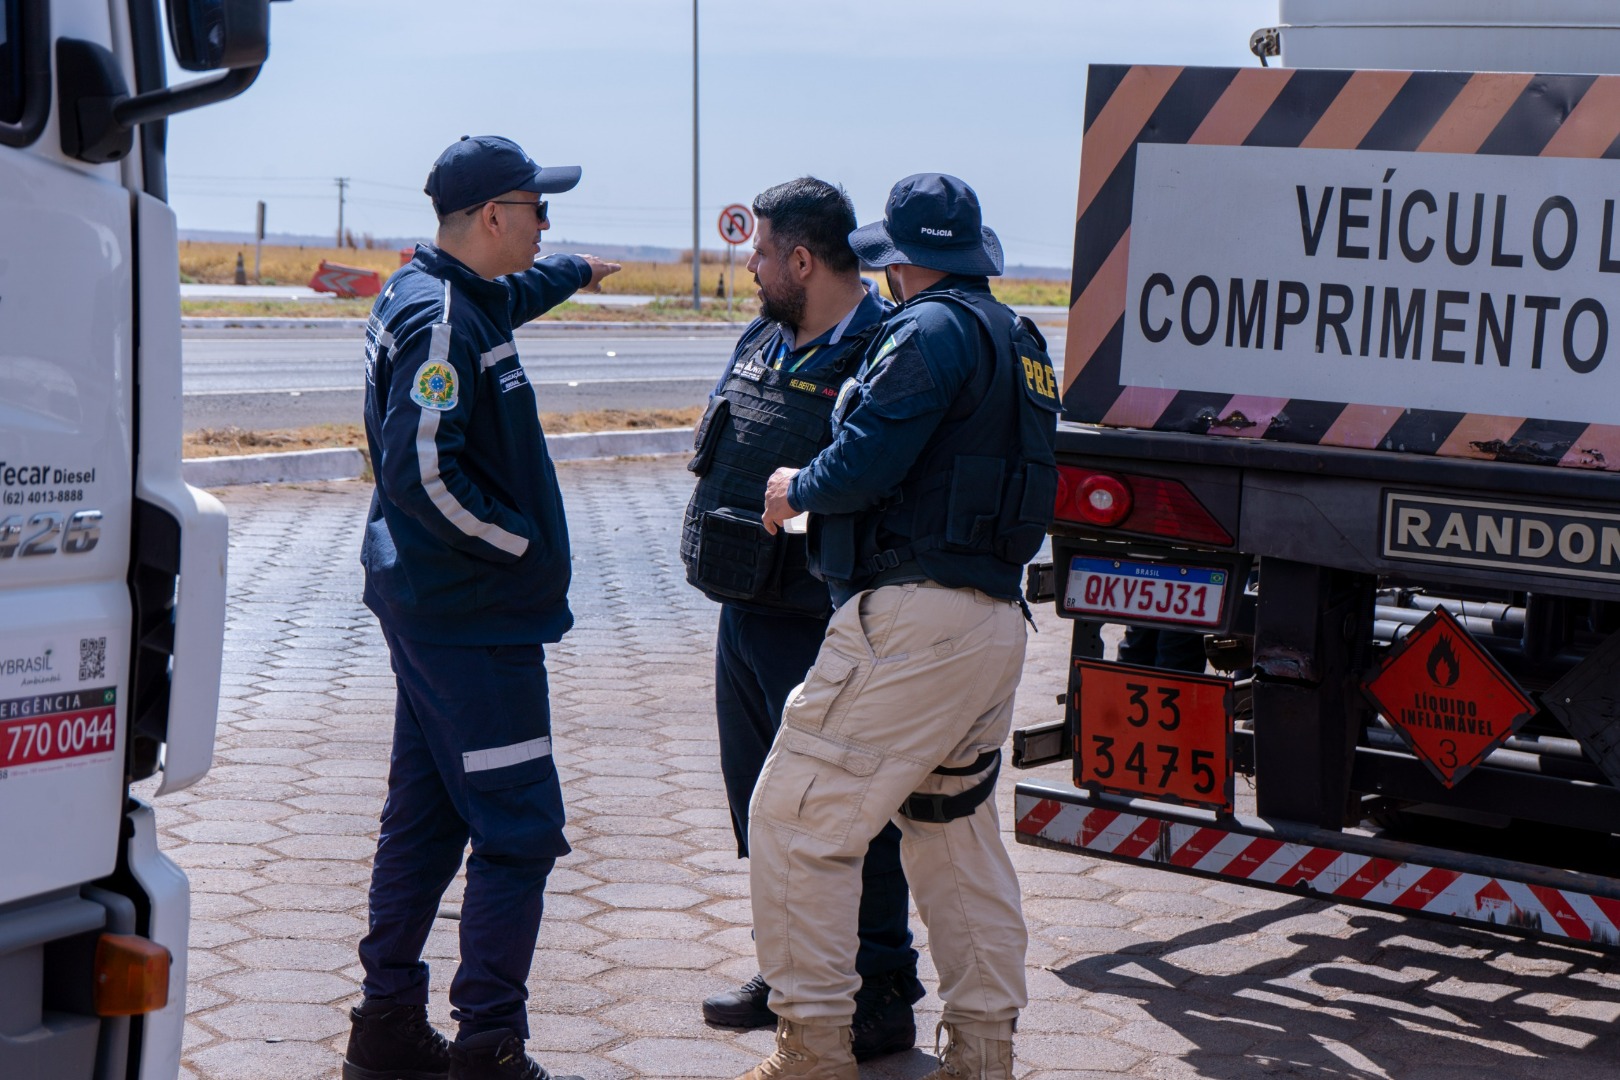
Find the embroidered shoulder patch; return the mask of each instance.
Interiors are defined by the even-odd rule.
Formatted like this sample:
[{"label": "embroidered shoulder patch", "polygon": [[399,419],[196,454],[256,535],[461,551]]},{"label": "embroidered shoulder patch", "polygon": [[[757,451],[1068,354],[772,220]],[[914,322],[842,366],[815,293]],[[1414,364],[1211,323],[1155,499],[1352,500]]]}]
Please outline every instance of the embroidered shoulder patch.
[{"label": "embroidered shoulder patch", "polygon": [[410,399],[423,408],[438,411],[448,411],[454,408],[458,401],[458,389],[455,370],[451,365],[442,361],[430,360],[420,366],[415,376],[410,394]]}]

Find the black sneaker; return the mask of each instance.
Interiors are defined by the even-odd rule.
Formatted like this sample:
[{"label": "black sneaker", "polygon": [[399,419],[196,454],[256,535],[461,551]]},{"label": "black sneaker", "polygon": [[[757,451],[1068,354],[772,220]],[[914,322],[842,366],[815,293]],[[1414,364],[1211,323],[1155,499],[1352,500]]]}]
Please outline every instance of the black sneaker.
[{"label": "black sneaker", "polygon": [[342,1070],[343,1080],[444,1080],[450,1074],[450,1050],[446,1039],[428,1023],[426,1006],[417,1005],[363,1005],[349,1011],[352,1025]]},{"label": "black sneaker", "polygon": [[702,1002],[702,1013],[705,1020],[719,1026],[750,1029],[777,1025],[777,1018],[768,1007],[770,988],[761,975],[757,974],[739,988],[711,996]]},{"label": "black sneaker", "polygon": [[576,1076],[554,1076],[526,1055],[523,1039],[510,1029],[497,1029],[459,1040],[450,1046],[450,1080],[582,1080]]},{"label": "black sneaker", "polygon": [[865,980],[855,996],[856,1009],[852,1023],[853,1054],[858,1062],[913,1049],[916,1043],[916,1031],[912,1005],[926,993],[913,972],[899,971]]}]

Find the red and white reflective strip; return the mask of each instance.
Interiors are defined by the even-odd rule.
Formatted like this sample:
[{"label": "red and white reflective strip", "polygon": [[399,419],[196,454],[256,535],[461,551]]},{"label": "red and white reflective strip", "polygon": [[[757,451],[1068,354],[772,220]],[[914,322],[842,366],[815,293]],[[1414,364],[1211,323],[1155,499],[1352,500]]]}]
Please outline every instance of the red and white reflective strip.
[{"label": "red and white reflective strip", "polygon": [[1620,900],[1513,880],[1262,837],[1020,794],[1017,801],[1017,832],[1101,856],[1144,861],[1257,885],[1294,889],[1303,884],[1324,897],[1521,929],[1583,943],[1620,944]]}]

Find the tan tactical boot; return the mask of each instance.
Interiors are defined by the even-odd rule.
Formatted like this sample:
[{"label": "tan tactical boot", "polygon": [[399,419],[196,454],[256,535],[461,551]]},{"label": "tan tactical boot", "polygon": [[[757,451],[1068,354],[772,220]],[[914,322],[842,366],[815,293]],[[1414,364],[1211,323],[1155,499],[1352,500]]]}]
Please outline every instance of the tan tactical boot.
[{"label": "tan tactical boot", "polygon": [[851,1046],[851,1031],[850,1026],[804,1025],[779,1017],[776,1038],[776,1050],[771,1056],[737,1080],[857,1080],[857,1067]]},{"label": "tan tactical boot", "polygon": [[[921,1080],[1012,1080],[1012,1023],[1004,1025],[1004,1039],[967,1034],[942,1020],[936,1030],[936,1054],[941,1066]],[[939,1050],[941,1034],[947,1036],[944,1051]]]}]

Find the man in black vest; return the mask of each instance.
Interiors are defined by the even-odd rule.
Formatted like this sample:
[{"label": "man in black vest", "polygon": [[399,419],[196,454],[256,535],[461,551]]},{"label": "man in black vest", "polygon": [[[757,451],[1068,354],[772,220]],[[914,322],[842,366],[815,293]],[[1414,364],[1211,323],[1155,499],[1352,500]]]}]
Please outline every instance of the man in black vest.
[{"label": "man in black vest", "polygon": [[869,838],[899,823],[906,870],[937,968],[947,1044],[932,1080],[1012,1080],[1012,1027],[1027,1001],[1019,885],[999,832],[994,790],[1024,656],[1025,616],[1019,589],[1023,563],[1037,551],[1050,518],[1057,477],[1052,451],[1058,404],[1053,372],[1037,333],[991,296],[988,277],[1003,270],[999,241],[983,224],[976,194],[955,176],[919,173],[894,185],[883,220],[855,231],[850,244],[867,264],[884,267],[900,308],[887,319],[852,386],[834,410],[834,442],[803,469],[779,468],[767,482],[764,525],[772,531],[800,513],[810,512],[811,565],[828,584],[837,607],[812,669],[788,703],[750,806],[751,890],[757,955],[779,1020],[775,1053],[739,1080],[857,1080],[851,1042],[856,864]]},{"label": "man in black vest", "polygon": [[[772,187],[752,203],[759,226],[748,268],[756,277],[763,313],[743,333],[699,427],[692,469],[699,477],[683,524],[682,551],[690,582],[722,605],[716,651],[716,707],[722,769],[741,858],[747,856],[748,803],[780,722],[782,707],[816,657],[831,611],[827,587],[807,571],[805,537],[795,534],[771,535],[762,528],[765,481],[775,468],[806,465],[830,440],[829,418],[841,384],[853,375],[888,306],[862,279],[847,237],[857,224],[849,198],[838,187],[807,177]],[[908,892],[899,859],[899,830],[890,824],[871,843],[865,855],[859,911],[854,1055],[863,1059],[914,1047],[913,1003],[923,995],[908,927]],[[710,997],[701,1007],[708,1022],[735,1028],[775,1025],[766,981],[758,975],[740,988]]]}]

